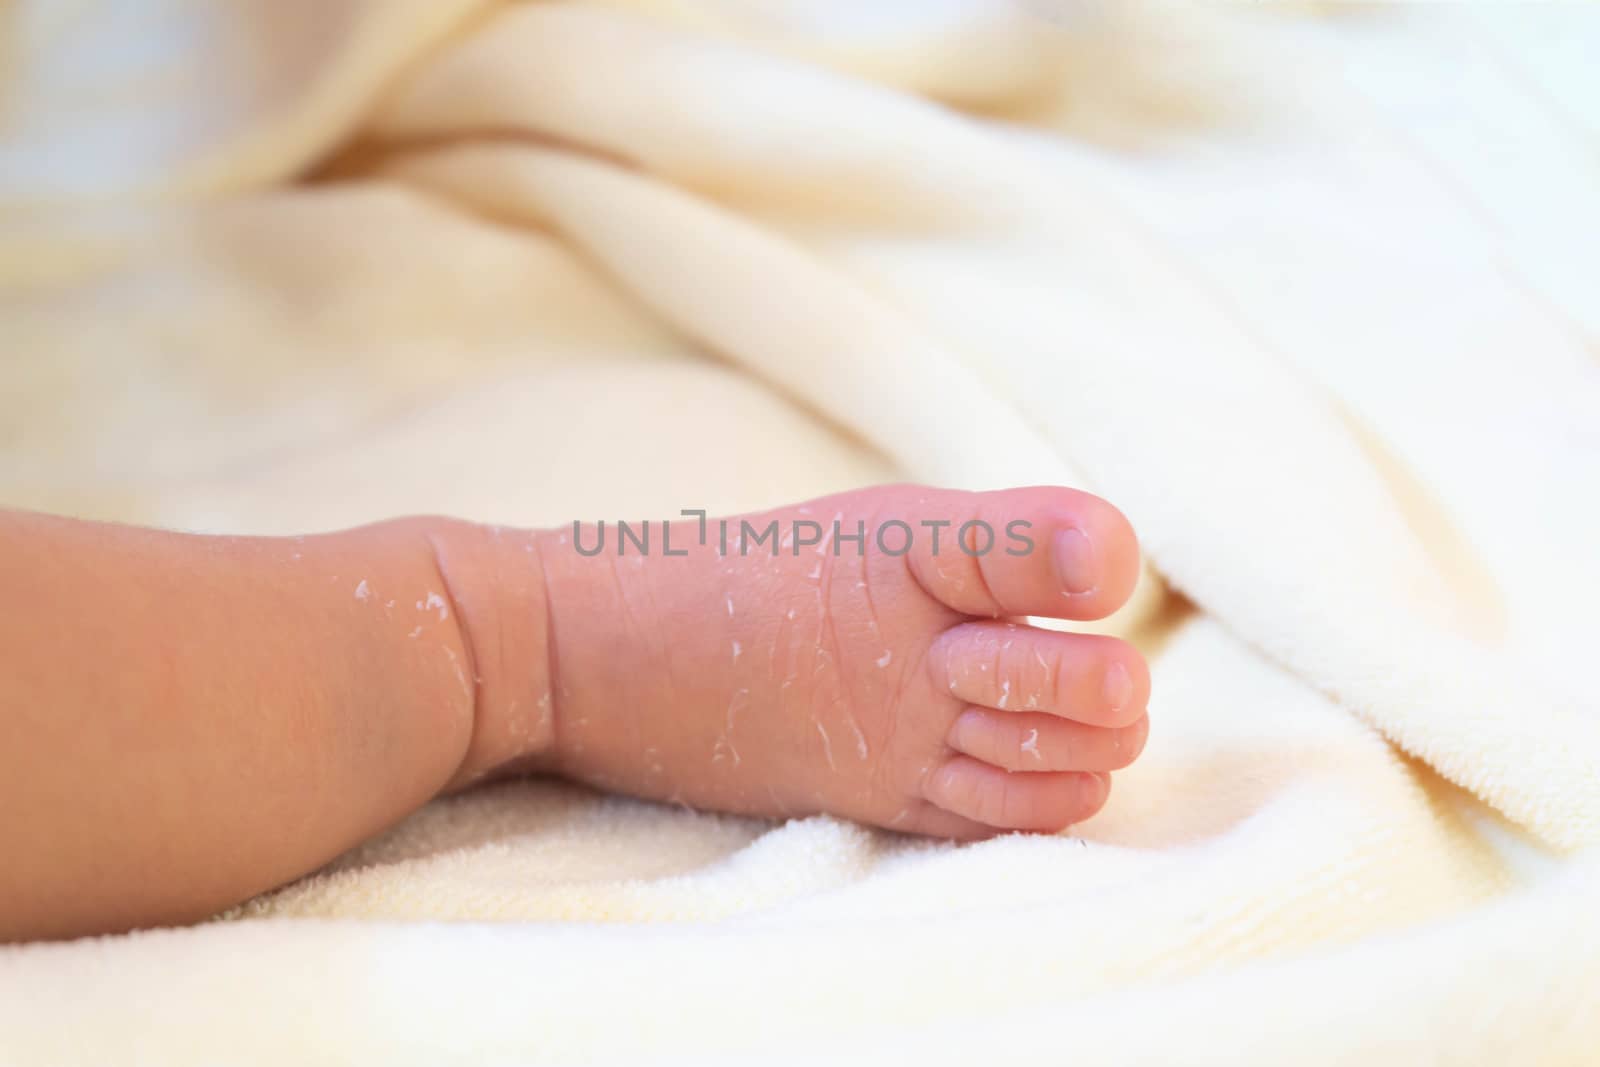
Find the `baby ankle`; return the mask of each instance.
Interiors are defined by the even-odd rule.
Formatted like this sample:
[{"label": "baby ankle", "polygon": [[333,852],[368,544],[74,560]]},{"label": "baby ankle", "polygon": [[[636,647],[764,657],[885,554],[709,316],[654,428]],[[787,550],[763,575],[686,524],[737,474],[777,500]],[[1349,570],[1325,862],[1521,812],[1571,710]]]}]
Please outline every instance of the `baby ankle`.
[{"label": "baby ankle", "polygon": [[549,610],[539,534],[531,530],[445,520],[430,536],[443,579],[458,610],[463,637],[473,661],[475,696],[471,742],[449,788],[459,788],[497,775],[536,769],[555,744],[555,686],[549,629]]}]

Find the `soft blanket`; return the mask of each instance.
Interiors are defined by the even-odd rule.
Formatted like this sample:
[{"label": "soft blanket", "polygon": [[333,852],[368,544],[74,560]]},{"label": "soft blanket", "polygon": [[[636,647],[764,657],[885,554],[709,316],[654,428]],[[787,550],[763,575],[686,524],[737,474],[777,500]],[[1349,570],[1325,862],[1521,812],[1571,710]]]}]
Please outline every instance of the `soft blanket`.
[{"label": "soft blanket", "polygon": [[822,817],[781,824],[681,811],[532,780],[442,800],[319,873],[196,928],[0,950],[0,1059],[7,1063],[470,1063],[1056,1059],[1065,1062],[1590,1062],[1600,1046],[1600,703],[1591,673],[1600,576],[1600,16],[1584,7],[1202,8],[1051,2],[300,0],[19,1],[0,11],[0,502],[207,531],[298,532],[425,510],[518,524],[744,509],[893,478],[975,487],[1056,481],[1103,493],[1133,518],[1149,557],[1143,592],[1108,625],[1140,643],[1154,664],[1153,739],[1101,815],[1061,837],[1015,836],[963,847],[911,840]]}]

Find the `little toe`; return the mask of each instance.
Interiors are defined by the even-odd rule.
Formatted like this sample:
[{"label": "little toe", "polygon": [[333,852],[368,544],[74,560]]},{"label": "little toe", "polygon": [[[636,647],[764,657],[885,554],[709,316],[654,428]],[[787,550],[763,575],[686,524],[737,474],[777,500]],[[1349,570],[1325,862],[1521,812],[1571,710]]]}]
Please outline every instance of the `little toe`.
[{"label": "little toe", "polygon": [[923,588],[951,608],[968,615],[1053,617],[1080,620],[1099,619],[1117,610],[1130,597],[1139,574],[1139,549],[1131,524],[1113,505],[1091,494],[1058,487],[1036,487],[972,494],[952,494],[948,534],[940,542],[928,537],[915,542],[906,559]]},{"label": "little toe", "polygon": [[886,825],[896,831],[963,842],[979,841],[1004,833],[1003,829],[969,819],[940,807],[926,800],[914,800]]},{"label": "little toe", "polygon": [[1009,711],[1040,711],[1100,727],[1126,727],[1144,716],[1150,687],[1148,668],[1139,652],[1125,641],[1110,636],[1063,633],[1017,624],[984,620],[953,626],[937,638],[926,660],[934,685],[964,702]]},{"label": "little toe", "polygon": [[1116,771],[1129,765],[1140,755],[1148,735],[1148,717],[1142,717],[1131,725],[1118,728],[1092,727],[1042,713],[995,711],[971,707],[954,721],[946,743],[959,752],[1010,771]]},{"label": "little toe", "polygon": [[926,799],[941,808],[969,820],[1004,829],[1055,832],[1091,816],[1103,806],[1109,794],[1109,775],[1092,772],[1011,772],[964,755],[957,755],[931,773],[924,786]]}]

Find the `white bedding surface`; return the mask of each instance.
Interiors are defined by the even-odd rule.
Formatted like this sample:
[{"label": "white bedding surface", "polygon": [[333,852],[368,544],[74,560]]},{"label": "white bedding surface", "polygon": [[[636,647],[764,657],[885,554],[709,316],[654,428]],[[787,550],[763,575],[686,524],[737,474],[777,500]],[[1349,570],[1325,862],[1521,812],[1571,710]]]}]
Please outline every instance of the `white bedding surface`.
[{"label": "white bedding surface", "polygon": [[90,4],[16,3],[0,89],[0,502],[208,531],[303,532],[424,510],[521,525],[741,510],[889,479],[983,487],[1057,481],[1103,493],[1130,514],[1149,556],[1142,592],[1108,627],[1139,642],[1154,665],[1153,739],[1100,816],[1066,834],[949,847],[818,818],[784,824],[700,814],[529,780],[440,801],[320,873],[195,928],[0,950],[0,1059],[7,1063],[500,1063],[1043,1057],[1111,1062],[1584,1062],[1599,1045],[1600,707],[1591,675],[1600,559],[1600,12],[1576,6],[1319,8],[662,0],[534,4],[457,0]]}]

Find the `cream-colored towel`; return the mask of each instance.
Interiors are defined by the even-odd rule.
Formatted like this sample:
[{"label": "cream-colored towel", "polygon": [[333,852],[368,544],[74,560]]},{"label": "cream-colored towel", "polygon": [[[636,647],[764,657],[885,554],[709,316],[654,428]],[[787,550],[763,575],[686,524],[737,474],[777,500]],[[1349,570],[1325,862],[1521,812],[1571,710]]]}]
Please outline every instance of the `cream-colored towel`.
[{"label": "cream-colored towel", "polygon": [[966,848],[912,841],[823,818],[780,824],[684,812],[530,780],[439,802],[319,874],[196,929],[0,951],[0,1059],[7,1063],[385,1063],[819,1059],[977,1061],[1030,1054],[1108,1062],[1585,1062],[1600,1045],[1600,866],[1600,702],[1591,676],[1600,535],[1600,17],[1579,7],[1220,11],[1060,3],[636,0],[572,5],[413,0],[102,4],[40,0],[7,9],[0,105],[0,498],[7,504],[202,529],[299,532],[422,510],[524,524],[741,509],[893,478],[977,487],[1067,481],[1111,497],[1135,520],[1153,568],[1137,602],[1112,622],[1152,656],[1154,735],[1102,814],[1063,838],[1010,837]]}]

